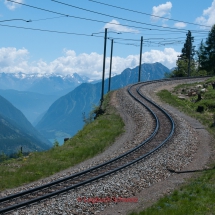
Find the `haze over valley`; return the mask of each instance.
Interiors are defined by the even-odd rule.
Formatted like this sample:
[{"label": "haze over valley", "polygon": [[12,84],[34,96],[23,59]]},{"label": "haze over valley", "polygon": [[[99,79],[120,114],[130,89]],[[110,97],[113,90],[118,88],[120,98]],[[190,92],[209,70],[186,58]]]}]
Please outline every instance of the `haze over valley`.
[{"label": "haze over valley", "polygon": [[[28,121],[43,135],[44,139],[50,140],[52,143],[57,139],[62,145],[64,137],[71,137],[76,134],[78,130],[81,130],[84,124],[83,117],[83,113],[87,117],[94,106],[99,104],[101,96],[101,82],[95,83],[89,82],[90,79],[86,77],[80,77],[77,73],[70,76],[49,75],[49,76],[28,75],[23,73],[12,73],[10,74],[0,73],[0,95],[6,99],[8,104],[12,105],[23,113],[23,117],[26,117]],[[132,69],[127,68],[119,75],[112,76],[111,85],[111,90],[118,89],[132,83],[137,82],[138,74],[138,67]],[[163,78],[165,73],[170,73],[169,69],[159,63],[153,64],[143,64],[142,66],[141,81],[160,79]],[[107,93],[108,79],[105,79],[105,93]],[[26,147],[26,150],[36,150],[36,148],[31,148]],[[7,116],[2,109],[2,117]],[[12,116],[9,120],[13,120]],[[17,150],[17,146],[13,152]],[[14,111],[11,116],[15,114]],[[52,145],[50,142],[48,146]]]}]

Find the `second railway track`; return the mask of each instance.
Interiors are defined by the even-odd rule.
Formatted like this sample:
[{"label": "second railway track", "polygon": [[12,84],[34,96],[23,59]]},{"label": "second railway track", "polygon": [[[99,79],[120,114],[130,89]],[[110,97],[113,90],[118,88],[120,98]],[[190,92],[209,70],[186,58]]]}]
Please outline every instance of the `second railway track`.
[{"label": "second railway track", "polygon": [[26,205],[32,204],[59,194],[76,188],[111,174],[124,168],[140,160],[145,158],[156,151],[165,144],[174,133],[174,123],[171,117],[161,108],[143,96],[140,91],[141,87],[149,83],[140,83],[130,86],[128,89],[128,93],[138,102],[142,105],[146,107],[151,114],[154,119],[154,129],[151,134],[146,140],[140,141],[139,145],[131,150],[109,161],[101,164],[89,169],[50,183],[28,190],[15,194],[0,199],[0,213],[5,213],[18,208],[28,206]]}]

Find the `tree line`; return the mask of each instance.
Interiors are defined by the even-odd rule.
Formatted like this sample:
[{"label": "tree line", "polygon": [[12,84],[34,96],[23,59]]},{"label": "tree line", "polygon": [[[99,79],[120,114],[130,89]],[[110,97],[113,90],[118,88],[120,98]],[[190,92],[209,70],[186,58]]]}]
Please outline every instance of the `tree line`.
[{"label": "tree line", "polygon": [[166,74],[165,76],[170,78],[173,77],[199,76],[210,75],[215,75],[215,25],[213,25],[207,37],[205,42],[202,40],[197,50],[196,50],[194,45],[193,47],[194,38],[191,33],[191,31],[187,31],[189,32],[186,34],[186,39],[180,55],[176,63],[177,67],[170,73]]}]

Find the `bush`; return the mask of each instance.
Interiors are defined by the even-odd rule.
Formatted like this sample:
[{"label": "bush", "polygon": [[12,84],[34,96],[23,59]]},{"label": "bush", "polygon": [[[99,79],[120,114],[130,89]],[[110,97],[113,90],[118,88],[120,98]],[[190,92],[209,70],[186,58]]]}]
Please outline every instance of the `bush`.
[{"label": "bush", "polygon": [[1,152],[0,155],[0,162],[2,162],[8,159],[8,156],[3,152]]},{"label": "bush", "polygon": [[56,140],[55,140],[53,144],[54,149],[55,148],[60,146],[59,142]]},{"label": "bush", "polygon": [[202,105],[206,107],[208,111],[214,111],[215,109],[215,101],[209,100],[202,100],[201,102],[201,106]]},{"label": "bush", "polygon": [[205,70],[201,70],[199,71],[198,71],[197,75],[200,76],[207,76],[207,71]]}]

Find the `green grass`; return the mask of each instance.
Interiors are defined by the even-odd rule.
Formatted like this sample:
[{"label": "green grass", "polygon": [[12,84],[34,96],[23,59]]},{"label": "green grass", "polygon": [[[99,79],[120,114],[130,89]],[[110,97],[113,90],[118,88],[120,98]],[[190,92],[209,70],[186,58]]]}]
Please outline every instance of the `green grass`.
[{"label": "green grass", "polygon": [[[194,178],[190,179],[189,181],[178,190],[176,190],[171,194],[162,198],[156,203],[151,207],[148,208],[143,211],[130,213],[130,215],[188,215],[186,214],[192,215],[215,214],[215,161],[211,161],[210,165],[211,169],[200,173]],[[210,133],[215,137],[215,128],[212,124],[212,114],[214,113],[215,89],[214,91],[210,85],[208,91],[203,95],[203,99],[201,101],[194,103],[189,100],[182,100],[178,99],[176,93],[181,91],[184,88],[191,88],[197,84],[182,84],[184,85],[179,85],[171,92],[164,90],[157,93],[161,100],[171,105],[176,107],[180,110],[202,122],[207,128]],[[205,111],[202,113],[197,113],[196,109],[198,105],[205,105]],[[204,83],[209,83],[215,81],[214,77]]]},{"label": "green grass", "polygon": [[17,159],[13,159],[0,163],[0,190],[3,190],[7,188],[13,188],[21,185],[27,183],[49,176],[62,170],[66,169],[87,159],[90,158],[103,151],[114,142],[115,138],[121,134],[124,130],[124,124],[122,120],[113,107],[109,105],[110,93],[105,99],[103,105],[105,110],[105,114],[101,115],[93,122],[88,124],[71,139],[65,143],[61,146],[57,146],[48,151],[42,152],[32,153],[26,157],[22,157]]},{"label": "green grass", "polygon": [[206,172],[199,177],[190,181],[188,185],[182,186],[179,190],[175,190],[171,195],[163,197],[155,204],[151,207],[141,212],[138,213],[134,212],[129,215],[192,215],[215,214],[215,200],[214,196],[215,192],[215,169]]},{"label": "green grass", "polygon": [[[203,99],[197,102],[193,102],[197,99],[197,96],[184,100],[179,99],[175,92],[177,92],[181,91],[181,89],[185,88],[185,87],[184,83],[183,85],[178,85],[172,92],[166,91],[168,90],[163,90],[157,93],[157,94],[161,99],[163,101],[171,105],[176,107],[180,110],[194,118],[198,119],[201,123],[205,125],[210,133],[215,136],[215,127],[212,126],[213,122],[213,118],[215,113],[215,90],[210,86],[206,89],[209,90],[201,95]],[[204,112],[200,113],[196,111],[198,106],[203,106],[204,108]],[[186,88],[192,88],[195,84],[190,85],[186,84]],[[214,77],[211,81],[215,81]]]}]

